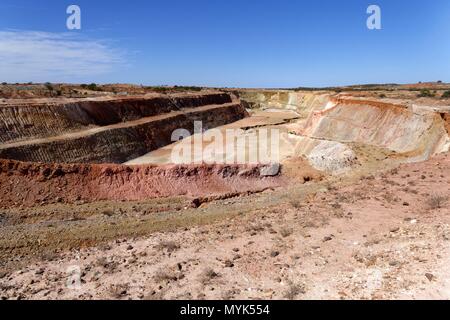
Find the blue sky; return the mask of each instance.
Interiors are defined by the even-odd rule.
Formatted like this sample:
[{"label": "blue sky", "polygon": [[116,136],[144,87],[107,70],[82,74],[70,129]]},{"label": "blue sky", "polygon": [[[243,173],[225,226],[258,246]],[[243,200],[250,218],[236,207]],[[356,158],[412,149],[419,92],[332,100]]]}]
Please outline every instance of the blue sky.
[{"label": "blue sky", "polygon": [[[375,0],[371,1],[357,0],[334,1],[330,0],[301,1],[273,0],[208,0],[174,1],[132,0],[127,1],[85,0],[64,1],[60,0],[0,0],[0,81],[19,82],[65,82],[132,83],[150,85],[198,85],[232,87],[276,87],[325,86],[370,83],[409,83],[441,80],[450,82],[450,0]],[[69,32],[66,27],[66,8],[73,3],[81,7],[82,30]],[[382,30],[370,30],[366,28],[367,7],[372,4],[380,5],[382,12]]]}]

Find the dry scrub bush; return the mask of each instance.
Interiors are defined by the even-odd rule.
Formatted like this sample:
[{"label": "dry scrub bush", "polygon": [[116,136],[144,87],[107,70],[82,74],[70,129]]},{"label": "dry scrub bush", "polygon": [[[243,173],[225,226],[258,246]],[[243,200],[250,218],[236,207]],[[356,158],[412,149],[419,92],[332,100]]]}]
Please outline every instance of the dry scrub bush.
[{"label": "dry scrub bush", "polygon": [[298,295],[306,293],[306,290],[304,285],[302,284],[298,284],[294,283],[291,281],[289,281],[287,290],[285,292],[283,297],[288,300],[293,300],[298,297]]},{"label": "dry scrub bush", "polygon": [[448,196],[441,195],[437,194],[433,194],[427,199],[426,203],[429,209],[434,210],[442,208],[447,201],[448,200]]},{"label": "dry scrub bush", "polygon": [[207,268],[200,274],[199,281],[204,285],[205,285],[209,283],[214,279],[219,277],[220,275],[217,273],[211,268]]},{"label": "dry scrub bush", "polygon": [[293,231],[293,229],[289,227],[285,226],[281,228],[280,231],[279,231],[282,237],[285,238],[291,235],[292,235]]},{"label": "dry scrub bush", "polygon": [[164,249],[168,251],[168,252],[172,252],[178,250],[180,247],[176,242],[172,241],[161,241],[156,247],[156,249],[160,250],[164,250]]},{"label": "dry scrub bush", "polygon": [[166,281],[175,281],[178,279],[177,275],[173,272],[164,269],[160,269],[154,274],[153,279],[158,283]]},{"label": "dry scrub bush", "polygon": [[296,209],[297,209],[301,208],[301,202],[297,199],[291,199],[290,202],[291,206]]}]

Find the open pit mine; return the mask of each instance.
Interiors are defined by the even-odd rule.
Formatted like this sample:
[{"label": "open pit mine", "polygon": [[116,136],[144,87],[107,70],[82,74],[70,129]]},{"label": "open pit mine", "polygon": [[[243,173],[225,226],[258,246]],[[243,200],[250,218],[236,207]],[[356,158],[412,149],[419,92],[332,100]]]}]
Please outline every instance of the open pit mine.
[{"label": "open pit mine", "polygon": [[[450,104],[448,99],[420,99],[409,90],[387,90],[382,94],[361,90],[344,90],[272,90],[240,89],[109,94],[81,97],[11,97],[0,100],[0,294],[3,299],[22,298],[38,299],[97,298],[237,298],[397,298],[431,296],[449,298],[450,282],[444,275],[445,261],[449,261],[450,215],[447,199],[450,194]],[[74,274],[75,269],[74,286],[66,284]],[[175,133],[181,128],[185,134],[181,138]],[[185,151],[182,162],[176,156]],[[196,131],[196,122],[203,127]]]}]

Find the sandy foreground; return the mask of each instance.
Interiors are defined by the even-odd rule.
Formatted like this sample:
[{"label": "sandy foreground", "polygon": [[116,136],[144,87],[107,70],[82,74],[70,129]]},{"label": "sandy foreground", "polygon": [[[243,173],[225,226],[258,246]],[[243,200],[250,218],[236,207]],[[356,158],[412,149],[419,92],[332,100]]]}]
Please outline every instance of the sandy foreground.
[{"label": "sandy foreground", "polygon": [[[46,259],[37,259],[15,270],[0,271],[0,298],[5,299],[450,299],[450,201],[450,154],[446,153],[422,163],[404,164],[400,168],[359,179],[356,183],[346,183],[343,178],[298,198],[296,190],[276,190],[241,198],[235,198],[204,206],[232,206],[236,202],[246,202],[249,210],[235,213],[210,224],[177,228],[170,232],[158,232],[134,239],[121,239],[99,244],[89,248],[62,251]],[[271,201],[274,197],[283,201]]]}]

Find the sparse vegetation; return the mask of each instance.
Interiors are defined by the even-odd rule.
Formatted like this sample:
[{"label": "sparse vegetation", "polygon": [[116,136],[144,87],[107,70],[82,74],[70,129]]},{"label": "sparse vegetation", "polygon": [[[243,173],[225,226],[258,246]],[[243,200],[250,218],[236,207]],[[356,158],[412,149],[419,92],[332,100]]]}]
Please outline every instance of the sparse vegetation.
[{"label": "sparse vegetation", "polygon": [[161,93],[176,92],[187,92],[191,91],[198,92],[202,90],[203,89],[202,87],[190,86],[176,86],[172,87],[168,86],[157,86],[153,87],[147,87],[147,89],[152,91]]},{"label": "sparse vegetation", "polygon": [[433,97],[436,95],[433,93],[428,89],[422,89],[418,95],[418,97]]},{"label": "sparse vegetation", "polygon": [[391,193],[387,192],[387,193],[382,194],[382,198],[386,201],[388,202],[386,203],[392,204],[399,201],[399,200],[396,196]]},{"label": "sparse vegetation", "polygon": [[426,203],[429,209],[434,210],[442,208],[447,201],[448,200],[448,196],[446,196],[438,194],[433,194],[427,199]]},{"label": "sparse vegetation", "polygon": [[279,231],[282,237],[285,238],[291,235],[292,235],[293,231],[293,229],[289,227],[285,226],[281,228],[280,231]]},{"label": "sparse vegetation", "polygon": [[251,224],[247,229],[247,231],[251,232],[252,234],[256,234],[265,230],[265,226],[263,224],[259,223],[254,223],[256,224]]},{"label": "sparse vegetation", "polygon": [[129,289],[129,285],[127,284],[114,284],[110,286],[109,291],[112,297],[116,299],[117,299],[121,298],[127,294],[127,290]]},{"label": "sparse vegetation", "polygon": [[335,203],[331,204],[331,207],[334,209],[342,209],[342,205],[338,202],[333,202]]},{"label": "sparse vegetation", "polygon": [[178,250],[180,247],[176,242],[172,241],[162,241],[155,247],[159,250],[167,250],[168,252],[172,252]]},{"label": "sparse vegetation", "polygon": [[94,83],[92,83],[88,85],[87,88],[88,89],[92,91],[97,91],[99,90],[98,86]]},{"label": "sparse vegetation", "polygon": [[108,208],[108,209],[103,210],[102,214],[108,217],[110,217],[114,215],[115,213],[113,209]]},{"label": "sparse vegetation", "polygon": [[46,81],[45,86],[47,89],[47,90],[52,91],[54,90],[54,88],[52,84],[48,82],[47,83]]},{"label": "sparse vegetation", "polygon": [[191,86],[174,86],[174,89],[177,91],[197,91],[197,92],[202,90],[202,88],[201,87]]},{"label": "sparse vegetation", "polygon": [[296,209],[297,209],[301,208],[302,204],[301,205],[301,201],[296,198],[292,199],[290,201],[291,206],[295,208]]},{"label": "sparse vegetation", "polygon": [[102,91],[100,87],[98,87],[96,83],[93,83],[89,84],[82,84],[79,86],[83,89],[89,90],[92,91]]},{"label": "sparse vegetation", "polygon": [[160,269],[154,274],[153,279],[158,283],[166,281],[175,281],[178,279],[177,275],[173,272],[169,271],[165,269]]},{"label": "sparse vegetation", "polygon": [[288,300],[293,300],[298,297],[298,295],[306,293],[306,291],[305,286],[301,284],[297,284],[291,281],[288,281],[287,285],[289,286],[284,294],[284,298]]},{"label": "sparse vegetation", "polygon": [[446,98],[444,99],[449,98],[450,98],[450,90],[449,90],[447,91],[446,91],[442,94],[442,98]]},{"label": "sparse vegetation", "polygon": [[148,87],[148,89],[149,89],[156,92],[163,93],[165,93],[171,90],[170,89],[169,87],[158,86],[160,87]]},{"label": "sparse vegetation", "polygon": [[204,285],[206,285],[210,283],[213,279],[220,277],[221,276],[217,273],[211,268],[206,268],[200,275],[199,281]]}]

